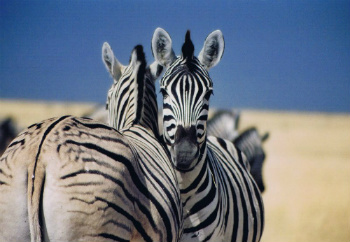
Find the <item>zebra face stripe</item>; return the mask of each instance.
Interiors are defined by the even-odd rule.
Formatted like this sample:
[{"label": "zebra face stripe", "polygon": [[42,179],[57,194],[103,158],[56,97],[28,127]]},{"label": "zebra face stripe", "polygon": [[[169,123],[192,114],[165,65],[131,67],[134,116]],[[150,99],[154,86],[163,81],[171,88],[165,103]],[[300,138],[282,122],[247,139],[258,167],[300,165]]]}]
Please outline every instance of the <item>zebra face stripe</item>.
[{"label": "zebra face stripe", "polygon": [[[172,156],[174,164],[179,166],[181,162],[183,167],[191,168],[196,162],[200,155],[199,151],[205,142],[206,132],[206,123],[208,115],[209,103],[209,99],[212,93],[212,83],[208,73],[195,56],[189,60],[180,57],[171,65],[161,81],[161,92],[163,96],[163,115],[164,137]],[[195,130],[193,133],[187,130]]]}]

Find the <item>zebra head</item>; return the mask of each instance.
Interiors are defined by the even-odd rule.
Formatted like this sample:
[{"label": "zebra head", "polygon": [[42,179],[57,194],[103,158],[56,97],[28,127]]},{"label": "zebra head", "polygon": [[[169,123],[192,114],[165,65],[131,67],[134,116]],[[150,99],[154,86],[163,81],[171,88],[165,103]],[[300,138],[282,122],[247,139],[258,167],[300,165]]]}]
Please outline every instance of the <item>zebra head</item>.
[{"label": "zebra head", "polygon": [[102,48],[102,59],[107,69],[115,81],[108,92],[106,107],[109,111],[108,120],[110,125],[118,130],[129,127],[134,124],[139,123],[144,126],[147,126],[158,134],[157,114],[158,113],[154,83],[162,71],[163,67],[156,62],[148,67],[146,65],[145,55],[143,51],[143,47],[139,45],[134,48],[131,55],[129,65],[127,66],[122,65],[115,57],[113,52],[109,44],[105,42]]},{"label": "zebra head", "polygon": [[157,28],[153,36],[152,43],[152,51],[156,60],[167,69],[163,77],[160,82],[160,89],[163,96],[163,132],[165,141],[171,154],[174,165],[178,170],[187,171],[193,169],[196,165],[206,155],[206,123],[208,115],[209,103],[209,99],[213,91],[212,81],[208,74],[208,70],[219,62],[222,56],[224,48],[224,42],[222,34],[220,30],[216,30],[209,35],[204,42],[204,46],[197,59],[194,55],[194,46],[191,40],[189,31],[187,31],[185,38],[185,42],[182,47],[182,56],[176,57],[172,48],[172,42],[168,33],[161,28]]}]

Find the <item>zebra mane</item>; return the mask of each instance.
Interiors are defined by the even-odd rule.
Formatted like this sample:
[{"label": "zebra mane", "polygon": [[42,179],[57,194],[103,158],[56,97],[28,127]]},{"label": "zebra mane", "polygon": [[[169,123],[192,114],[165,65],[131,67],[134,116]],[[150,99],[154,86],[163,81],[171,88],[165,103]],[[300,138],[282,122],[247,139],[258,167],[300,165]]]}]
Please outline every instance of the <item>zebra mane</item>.
[{"label": "zebra mane", "polygon": [[143,108],[139,108],[144,106],[144,99],[145,91],[144,93],[145,85],[145,76],[146,66],[147,64],[145,59],[145,55],[143,51],[143,47],[141,45],[137,45],[134,49],[135,50],[137,55],[137,59],[141,64],[138,70],[137,77],[137,90],[138,88],[137,104],[138,108],[136,109],[137,111],[135,119],[134,124],[136,124],[140,123],[140,118],[141,120]]},{"label": "zebra mane", "polygon": [[[145,57],[144,50],[143,52],[143,47],[142,45],[138,45],[134,47],[134,49],[136,52],[137,56],[137,60],[141,62],[140,70],[142,70],[142,68],[144,72],[147,63]],[[131,57],[130,58],[131,60]],[[129,61],[130,63],[130,60]]]},{"label": "zebra mane", "polygon": [[185,42],[182,47],[182,55],[184,59],[188,58],[189,59],[193,59],[194,53],[194,46],[191,40],[190,35],[190,30],[187,30],[185,37]]}]

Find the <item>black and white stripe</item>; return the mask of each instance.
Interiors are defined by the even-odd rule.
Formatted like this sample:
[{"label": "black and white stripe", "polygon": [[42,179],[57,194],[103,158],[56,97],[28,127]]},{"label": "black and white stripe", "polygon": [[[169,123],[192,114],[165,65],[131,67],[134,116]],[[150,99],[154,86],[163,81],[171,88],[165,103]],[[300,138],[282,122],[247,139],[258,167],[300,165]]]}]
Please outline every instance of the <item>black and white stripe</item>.
[{"label": "black and white stripe", "polygon": [[208,120],[207,131],[208,135],[214,136],[229,140],[233,142],[236,147],[242,151],[245,155],[248,161],[245,165],[248,167],[251,174],[258,186],[261,192],[264,192],[265,186],[262,169],[266,157],[265,152],[263,148],[263,143],[269,136],[268,132],[261,136],[258,131],[256,127],[252,127],[247,129],[240,132],[238,130],[239,118],[239,114],[235,112],[227,111],[217,111],[212,118]]},{"label": "black and white stripe", "polygon": [[268,132],[261,136],[258,131],[257,128],[253,127],[245,130],[236,138],[235,138],[233,142],[236,147],[240,149],[244,153],[247,158],[250,167],[250,171],[261,192],[265,192],[265,185],[262,173],[263,164],[266,156],[263,147],[263,143],[269,136]]},{"label": "black and white stripe", "polygon": [[[147,67],[145,57],[142,46],[136,46],[131,56],[129,65],[124,67],[117,61],[112,50],[109,45],[105,43],[102,50],[103,58],[107,68],[114,78],[114,82],[108,93],[108,97],[107,104],[109,112],[109,124],[122,133],[127,139],[137,159],[139,168],[142,172],[139,176],[146,180],[147,188],[150,194],[158,197],[158,201],[165,207],[158,206],[156,211],[149,211],[153,219],[161,217],[162,223],[158,223],[156,227],[163,233],[167,232],[166,236],[153,238],[154,241],[176,241],[182,232],[182,209],[176,177],[172,167],[170,158],[165,148],[161,142],[158,127],[158,110],[154,83],[160,74],[163,68],[155,62],[151,65]],[[120,67],[121,78],[118,78],[115,74]],[[111,65],[109,65],[109,60],[113,60]],[[151,199],[150,203],[156,203]],[[146,220],[142,223],[148,223]]]},{"label": "black and white stripe", "polygon": [[213,136],[219,137],[225,139],[233,141],[239,134],[238,129],[240,114],[239,112],[222,110],[218,110],[220,111],[216,111],[212,114],[208,120],[207,125],[207,131],[208,135]]},{"label": "black and white stripe", "polygon": [[[152,42],[153,53],[157,61],[165,66],[167,70],[160,83],[163,98],[164,138],[171,155],[179,181],[182,202],[184,207],[184,231],[181,241],[259,241],[263,232],[264,220],[264,211],[262,199],[258,188],[244,164],[245,160],[240,150],[235,148],[232,142],[214,137],[206,137],[206,124],[209,107],[209,99],[213,89],[212,82],[208,74],[207,70],[218,63],[223,53],[224,45],[221,31],[215,31],[208,36],[197,59],[193,54],[194,48],[188,31],[182,49],[182,55],[178,58],[173,54],[170,37],[164,30],[157,28],[154,34]],[[164,48],[159,48],[159,41],[163,44]]]},{"label": "black and white stripe", "polygon": [[[152,130],[156,125],[144,125],[142,115],[132,125],[123,127],[123,132],[93,120],[68,116],[46,120],[28,127],[13,141],[0,159],[0,224],[1,228],[0,241],[144,241],[177,241],[181,233],[182,215],[179,190],[169,156]],[[132,68],[135,77],[144,79],[148,72],[139,68],[144,60],[139,59],[142,48],[138,47],[133,52],[130,65],[138,64]],[[122,71],[119,77],[124,78]]]}]

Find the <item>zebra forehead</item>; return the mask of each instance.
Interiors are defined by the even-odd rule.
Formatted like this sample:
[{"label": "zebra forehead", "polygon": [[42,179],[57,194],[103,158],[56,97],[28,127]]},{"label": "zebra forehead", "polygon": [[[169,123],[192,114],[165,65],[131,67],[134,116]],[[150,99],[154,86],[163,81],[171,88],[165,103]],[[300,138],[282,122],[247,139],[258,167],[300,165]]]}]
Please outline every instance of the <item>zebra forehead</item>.
[{"label": "zebra forehead", "polygon": [[162,78],[160,83],[162,87],[166,87],[167,85],[172,84],[173,81],[181,79],[189,76],[193,82],[197,82],[201,83],[200,85],[210,88],[213,86],[212,81],[207,70],[205,69],[196,57],[194,57],[191,59],[179,57],[168,69]]},{"label": "zebra forehead", "polygon": [[168,91],[175,92],[175,93],[180,92],[179,94],[186,93],[191,93],[191,95],[193,95],[197,96],[207,92],[208,90],[212,90],[212,83],[211,81],[207,79],[199,78],[198,76],[185,74],[178,78],[172,82],[169,82],[167,86],[165,87],[168,87]]}]

